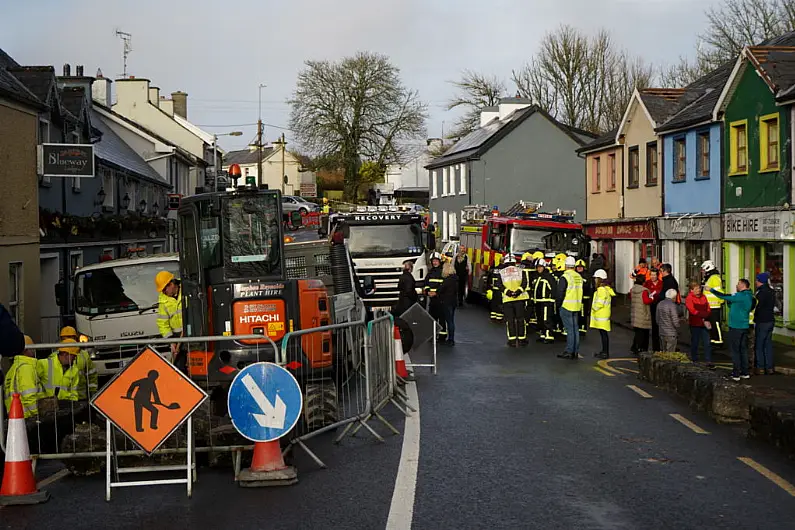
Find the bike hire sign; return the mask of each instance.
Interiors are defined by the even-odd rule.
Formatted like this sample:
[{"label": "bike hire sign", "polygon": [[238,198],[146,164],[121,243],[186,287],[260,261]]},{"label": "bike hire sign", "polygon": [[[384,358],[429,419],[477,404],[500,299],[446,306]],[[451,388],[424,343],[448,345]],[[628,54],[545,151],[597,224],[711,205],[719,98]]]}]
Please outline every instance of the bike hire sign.
[{"label": "bike hire sign", "polygon": [[190,379],[149,347],[131,360],[92,400],[92,406],[149,455],[158,449],[165,441],[207,398],[207,394]]},{"label": "bike hire sign", "polygon": [[769,241],[782,240],[795,240],[795,211],[788,211],[769,211],[728,213],[724,215],[724,240],[765,240]]},{"label": "bike hire sign", "polygon": [[39,145],[38,156],[38,174],[47,177],[95,177],[94,156],[94,146],[90,144],[45,144]]}]

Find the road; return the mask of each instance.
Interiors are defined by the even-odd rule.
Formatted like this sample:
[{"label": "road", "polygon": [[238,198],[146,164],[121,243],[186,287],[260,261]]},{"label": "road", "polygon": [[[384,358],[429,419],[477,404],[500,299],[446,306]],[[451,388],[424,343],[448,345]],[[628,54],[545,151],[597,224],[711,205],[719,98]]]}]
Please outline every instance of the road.
[{"label": "road", "polygon": [[[403,422],[394,408],[387,415],[407,437],[391,436],[382,445],[365,436],[333,446],[327,437],[309,443],[330,466],[324,471],[298,453],[299,485],[281,489],[247,490],[234,486],[229,470],[201,470],[192,501],[179,485],[117,490],[111,503],[103,501],[103,477],[67,477],[47,485],[53,499],[46,505],[0,509],[0,528],[44,528],[68,514],[70,528],[200,528],[208,525],[239,528],[385,528],[392,509],[394,528],[527,528],[556,529],[795,528],[795,497],[785,489],[795,482],[795,467],[772,448],[746,440],[742,427],[722,426],[690,410],[685,404],[634,378],[632,361],[616,361],[598,366],[591,357],[599,337],[587,337],[579,362],[555,358],[562,346],[533,344],[523,350],[505,347],[504,328],[489,323],[482,308],[473,307],[458,311],[457,346],[440,349],[438,376],[418,369],[416,385],[420,414]],[[630,334],[618,328],[612,335],[614,357],[626,357]],[[420,452],[415,475],[412,455]],[[401,486],[395,494],[396,478]]]}]

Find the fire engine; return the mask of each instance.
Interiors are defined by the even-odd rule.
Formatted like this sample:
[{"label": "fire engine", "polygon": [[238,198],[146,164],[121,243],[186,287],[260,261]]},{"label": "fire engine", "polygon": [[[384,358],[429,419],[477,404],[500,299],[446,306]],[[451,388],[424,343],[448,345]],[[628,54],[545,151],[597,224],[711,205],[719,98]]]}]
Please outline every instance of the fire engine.
[{"label": "fire engine", "polygon": [[509,252],[515,256],[518,261],[525,252],[542,251],[549,262],[552,255],[562,253],[588,261],[589,243],[581,224],[574,222],[576,211],[566,211],[558,209],[554,212],[540,212],[543,202],[519,201],[504,213],[495,208],[482,205],[464,207],[462,225],[460,231],[460,244],[466,251],[470,264],[469,293],[483,295],[486,291],[486,276],[491,267],[500,263]]}]

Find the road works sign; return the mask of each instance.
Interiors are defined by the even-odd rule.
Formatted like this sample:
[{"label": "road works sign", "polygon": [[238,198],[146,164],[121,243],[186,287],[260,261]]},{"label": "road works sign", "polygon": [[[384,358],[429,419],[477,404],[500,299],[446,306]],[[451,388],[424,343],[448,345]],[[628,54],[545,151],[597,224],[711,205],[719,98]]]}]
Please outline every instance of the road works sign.
[{"label": "road works sign", "polygon": [[150,348],[147,348],[130,361],[92,400],[92,405],[109,421],[149,454],[153,453],[209,396],[191,380]]},{"label": "road works sign", "polygon": [[292,374],[276,364],[263,362],[250,365],[240,371],[233,381],[228,394],[228,409],[233,425],[242,436],[254,442],[268,442],[276,440],[288,433],[295,425],[300,417],[303,404],[303,398],[300,386]]}]

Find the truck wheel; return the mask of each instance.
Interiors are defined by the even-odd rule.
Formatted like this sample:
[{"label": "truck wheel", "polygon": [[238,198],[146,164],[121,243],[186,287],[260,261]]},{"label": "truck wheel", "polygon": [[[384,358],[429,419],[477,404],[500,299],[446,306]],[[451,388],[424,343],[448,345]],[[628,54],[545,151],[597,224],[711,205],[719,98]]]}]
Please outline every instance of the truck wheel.
[{"label": "truck wheel", "polygon": [[306,432],[310,432],[317,429],[338,422],[339,414],[337,387],[335,383],[332,379],[325,379],[321,381],[309,382],[305,386],[304,407],[304,415],[303,420],[306,427]]},{"label": "truck wheel", "polygon": [[402,345],[404,353],[408,353],[412,349],[414,340],[413,332],[412,330],[406,321],[398,317],[395,317],[394,322],[395,326],[397,326],[400,332],[401,340]]}]

